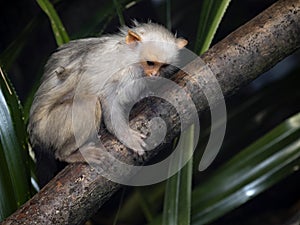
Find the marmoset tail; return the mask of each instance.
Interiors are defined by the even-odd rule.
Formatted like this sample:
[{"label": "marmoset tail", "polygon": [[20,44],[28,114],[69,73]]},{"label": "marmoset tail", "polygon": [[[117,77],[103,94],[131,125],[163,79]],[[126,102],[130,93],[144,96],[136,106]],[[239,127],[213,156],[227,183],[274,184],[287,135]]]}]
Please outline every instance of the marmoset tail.
[{"label": "marmoset tail", "polygon": [[[47,161],[50,157],[53,163],[55,159],[69,163],[91,161],[97,162],[99,156],[93,143],[97,135],[101,122],[104,122],[107,129],[129,148],[140,155],[144,154],[145,146],[145,136],[129,127],[128,122],[127,107],[138,98],[146,87],[140,78],[166,75],[177,61],[179,52],[187,43],[186,39],[176,37],[164,27],[150,22],[143,24],[135,22],[135,26],[121,28],[118,34],[105,36],[97,38],[90,38],[72,41],[60,47],[50,58],[45,67],[42,83],[36,93],[31,108],[28,129],[32,146],[36,154],[38,167],[44,167],[44,169],[38,168],[40,177],[44,177],[44,172],[48,166]],[[131,88],[125,88],[129,83]]]}]

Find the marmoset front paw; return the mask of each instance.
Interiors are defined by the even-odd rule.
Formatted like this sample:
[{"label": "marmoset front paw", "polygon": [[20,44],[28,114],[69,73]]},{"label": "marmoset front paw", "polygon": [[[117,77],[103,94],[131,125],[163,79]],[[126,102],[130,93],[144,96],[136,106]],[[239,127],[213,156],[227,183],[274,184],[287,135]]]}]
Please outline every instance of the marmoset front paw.
[{"label": "marmoset front paw", "polygon": [[130,135],[126,141],[128,142],[124,145],[126,145],[139,155],[141,155],[140,156],[144,154],[147,146],[146,142],[144,140],[146,137],[147,136],[137,131],[131,129],[130,131]]}]

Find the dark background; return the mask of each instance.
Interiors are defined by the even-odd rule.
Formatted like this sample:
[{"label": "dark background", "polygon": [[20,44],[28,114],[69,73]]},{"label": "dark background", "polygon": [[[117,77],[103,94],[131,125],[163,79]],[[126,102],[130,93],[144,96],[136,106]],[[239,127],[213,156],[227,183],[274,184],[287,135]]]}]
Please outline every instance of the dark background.
[{"label": "dark background", "polygon": [[[228,124],[227,128],[225,145],[234,142],[229,150],[223,149],[210,169],[212,171],[242,148],[246,146],[285,119],[300,111],[298,83],[300,79],[298,75],[300,70],[299,63],[300,56],[299,51],[281,62],[268,72],[250,84],[243,88],[235,95],[226,100],[229,112],[244,101],[262,91],[266,89],[271,90],[272,95],[259,105],[255,115],[245,115],[238,120]],[[11,80],[23,104],[30,101],[26,101],[38,83],[47,59],[57,47],[48,19],[35,1],[17,0],[19,1],[1,1],[0,30],[1,37],[0,46],[0,56],[19,35],[33,17],[38,17],[38,22],[35,27],[26,38],[23,49],[10,67],[3,66],[5,71]],[[291,208],[299,204],[300,192],[299,172],[282,181],[266,192],[219,220],[214,224],[281,224],[275,217],[281,214],[287,219]],[[104,23],[97,23],[97,18],[101,17],[101,9],[111,2],[99,0],[64,0],[58,2],[55,6],[71,39],[93,36],[97,36]],[[213,44],[217,42],[275,2],[274,0],[232,0],[214,39]],[[189,40],[188,48],[193,50],[198,23],[201,1],[186,0],[188,1],[172,1],[172,30]],[[130,25],[130,20],[136,18],[139,22],[150,20],[166,25],[166,11],[164,1],[157,0],[153,1],[139,1],[134,7],[124,11],[125,22]],[[119,24],[117,15],[108,23],[104,32],[117,32]],[[244,139],[239,136],[243,128],[253,126],[251,135]],[[265,110],[265,104],[274,106],[271,112]]]},{"label": "dark background", "polygon": [[[24,48],[14,64],[7,72],[13,83],[21,100],[25,99],[34,84],[39,78],[42,72],[42,68],[50,54],[57,48],[56,43],[48,20],[35,1],[17,0],[19,1],[2,1],[1,6],[2,10],[0,18],[0,32],[1,36],[0,49],[0,53],[4,51],[16,38],[33,17],[39,16],[37,28],[33,30],[29,36]],[[92,36],[96,36],[103,24],[98,24],[94,21],[100,16],[99,11],[110,1],[92,0],[63,0],[55,5],[66,29],[72,39]],[[272,4],[275,0],[249,0],[243,1],[233,0],[230,5],[227,11],[214,40],[214,43],[220,40],[263,10]],[[201,1],[174,1],[172,4],[172,23],[173,31],[178,33],[178,36],[183,36],[189,40],[188,48],[193,49],[197,28]],[[139,2],[128,10],[123,13],[128,25],[133,18],[139,21],[147,21],[148,19],[166,25],[166,13],[164,1],[157,0],[153,1],[148,0]],[[108,25],[104,32],[117,32],[119,24],[118,18],[116,16]]]}]

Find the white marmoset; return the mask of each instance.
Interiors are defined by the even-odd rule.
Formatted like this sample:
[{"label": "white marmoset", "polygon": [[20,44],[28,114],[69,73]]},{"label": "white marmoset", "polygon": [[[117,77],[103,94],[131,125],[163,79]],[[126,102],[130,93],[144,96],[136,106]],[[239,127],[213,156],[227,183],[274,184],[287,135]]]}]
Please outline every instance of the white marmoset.
[{"label": "white marmoset", "polygon": [[[134,83],[138,78],[157,76],[165,76],[178,59],[179,51],[188,43],[184,38],[178,38],[162,26],[154,23],[139,23],[135,22],[133,27],[122,27],[118,34],[75,40],[61,46],[50,58],[46,64],[41,84],[36,93],[31,107],[28,128],[31,144],[36,155],[38,176],[44,180],[43,185],[54,176],[57,171],[53,170],[52,174],[45,175],[51,166],[54,167],[56,160],[69,163],[80,162],[93,159],[94,155],[89,147],[101,122],[105,124],[106,128],[128,147],[140,155],[144,154],[145,145],[144,136],[128,126],[128,118],[124,110],[130,101],[138,97],[145,87],[141,81]],[[82,151],[87,151],[88,159],[82,157]],[[123,89],[131,81],[133,88]],[[76,125],[74,129],[74,120]],[[124,136],[123,140],[119,139]],[[91,121],[95,126],[91,125]]]}]

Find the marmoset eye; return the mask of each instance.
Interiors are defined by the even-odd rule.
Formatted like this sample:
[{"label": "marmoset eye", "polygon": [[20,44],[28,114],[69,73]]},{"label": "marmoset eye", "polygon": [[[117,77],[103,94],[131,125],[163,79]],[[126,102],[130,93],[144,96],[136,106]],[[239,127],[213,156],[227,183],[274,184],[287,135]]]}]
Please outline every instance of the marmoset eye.
[{"label": "marmoset eye", "polygon": [[150,66],[154,66],[156,64],[152,61],[146,61],[147,65]]}]

